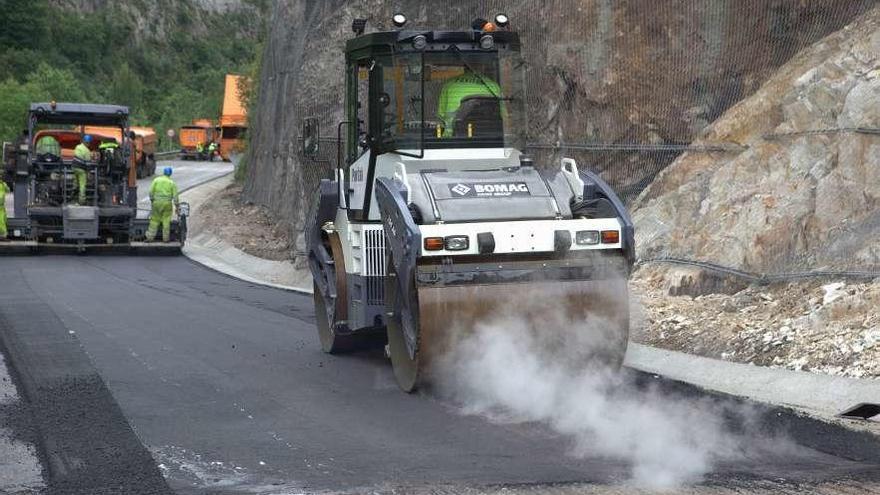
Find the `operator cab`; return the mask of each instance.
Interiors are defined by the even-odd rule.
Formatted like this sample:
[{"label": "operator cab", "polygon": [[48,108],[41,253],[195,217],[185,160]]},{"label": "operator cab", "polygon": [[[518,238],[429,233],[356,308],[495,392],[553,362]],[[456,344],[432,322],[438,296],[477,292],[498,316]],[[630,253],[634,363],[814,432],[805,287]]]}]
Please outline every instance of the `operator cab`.
[{"label": "operator cab", "polygon": [[[73,178],[74,150],[85,134],[95,137],[88,146],[92,152],[98,152],[101,143],[112,141],[122,145],[122,151],[118,153],[100,152],[102,158],[79,165],[87,171],[86,204],[103,207],[121,205],[129,190],[137,185],[131,178],[128,163],[130,155],[130,134],[128,130],[129,109],[125,106],[69,103],[58,103],[54,102],[32,103],[29,110],[28,127],[29,141],[27,163],[34,180],[34,189],[31,197],[27,198],[31,205],[57,207],[74,202],[75,186]],[[52,138],[59,149],[48,153],[43,153],[38,144],[42,138]]]},{"label": "operator cab", "polygon": [[521,147],[525,129],[524,74],[518,35],[483,20],[476,20],[470,31],[409,31],[403,29],[359,35],[346,44],[347,80],[348,162],[369,148],[376,153],[399,152],[422,157],[425,149],[452,148],[484,148]]},{"label": "operator cab", "polygon": [[[351,221],[378,221],[378,210],[373,202],[373,182],[376,177],[393,175],[395,171],[444,170],[450,158],[456,161],[456,169],[500,169],[519,165],[519,151],[525,147],[525,78],[518,34],[507,29],[506,19],[494,23],[476,19],[468,31],[409,30],[405,28],[405,18],[398,13],[394,21],[396,29],[364,34],[365,20],[356,20],[352,26],[357,36],[346,43],[346,92],[345,99],[346,119],[338,128],[337,173],[342,207],[348,209]],[[303,153],[314,158],[317,154],[320,136],[318,119],[306,119],[303,128]]]}]

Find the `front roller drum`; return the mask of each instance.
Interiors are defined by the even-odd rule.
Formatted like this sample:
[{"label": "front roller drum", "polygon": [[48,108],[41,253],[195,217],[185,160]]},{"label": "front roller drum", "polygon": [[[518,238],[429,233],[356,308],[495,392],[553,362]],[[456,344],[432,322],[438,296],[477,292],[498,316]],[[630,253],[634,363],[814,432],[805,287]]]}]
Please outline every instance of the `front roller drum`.
[{"label": "front roller drum", "polygon": [[461,341],[481,329],[482,325],[521,324],[520,330],[530,332],[530,343],[537,343],[538,349],[528,349],[574,370],[595,367],[618,370],[622,364],[627,346],[629,330],[629,304],[627,284],[624,278],[586,281],[542,281],[530,283],[450,286],[420,286],[416,295],[417,309],[412,312],[417,326],[415,352],[411,352],[406,340],[404,330],[406,312],[405,303],[400,296],[396,277],[392,274],[385,292],[390,316],[387,321],[388,349],[396,380],[403,391],[410,392],[429,383],[442,371],[442,364]]},{"label": "front roller drum", "polygon": [[334,261],[334,270],[333,275],[337,292],[335,299],[329,300],[321,293],[318,283],[313,283],[313,293],[316,315],[316,324],[321,345],[323,351],[330,354],[344,353],[353,351],[358,347],[354,336],[350,333],[340,332],[347,318],[348,313],[347,284],[345,276],[344,259],[341,244],[338,234],[334,232],[328,235],[328,239],[331,255]]}]

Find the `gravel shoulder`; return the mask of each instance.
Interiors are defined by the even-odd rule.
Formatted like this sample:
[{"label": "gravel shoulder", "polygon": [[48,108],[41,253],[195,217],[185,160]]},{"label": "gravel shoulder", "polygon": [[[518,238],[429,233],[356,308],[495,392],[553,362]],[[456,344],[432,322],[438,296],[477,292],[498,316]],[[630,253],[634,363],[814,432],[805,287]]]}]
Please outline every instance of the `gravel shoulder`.
[{"label": "gravel shoulder", "polygon": [[675,295],[692,274],[686,269],[647,266],[640,269],[633,278],[631,285],[638,303],[635,309],[638,331],[633,335],[636,341],[647,345],[735,362],[854,378],[880,379],[880,280],[859,283],[841,280],[810,281],[763,286],[748,286],[731,294]]},{"label": "gravel shoulder", "polygon": [[242,186],[236,183],[232,183],[214,194],[199,207],[199,221],[203,228],[248,254],[261,258],[274,261],[287,261],[292,260],[293,251],[287,227],[275,220],[266,207],[243,201],[241,197]]}]

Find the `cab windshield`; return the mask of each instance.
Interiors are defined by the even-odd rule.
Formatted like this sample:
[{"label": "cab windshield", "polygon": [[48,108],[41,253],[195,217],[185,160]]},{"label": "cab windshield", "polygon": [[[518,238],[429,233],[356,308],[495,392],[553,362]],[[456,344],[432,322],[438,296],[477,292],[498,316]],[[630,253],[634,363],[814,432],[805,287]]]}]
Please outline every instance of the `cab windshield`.
[{"label": "cab windshield", "polygon": [[397,54],[378,61],[382,64],[382,92],[377,96],[381,114],[382,143],[385,150],[412,151],[418,153],[421,149],[448,148],[522,147],[525,127],[523,62],[518,52],[507,50],[472,52],[453,48],[442,52],[425,52]]}]

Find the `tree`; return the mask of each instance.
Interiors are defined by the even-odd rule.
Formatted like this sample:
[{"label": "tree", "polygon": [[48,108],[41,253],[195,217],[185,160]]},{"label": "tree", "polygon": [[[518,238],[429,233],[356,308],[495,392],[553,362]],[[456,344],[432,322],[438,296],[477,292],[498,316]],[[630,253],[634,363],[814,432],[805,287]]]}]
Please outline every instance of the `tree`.
[{"label": "tree", "polygon": [[0,100],[0,141],[12,141],[26,126],[27,111],[31,102],[46,100],[46,93],[33,83],[22,84],[10,78],[0,83],[0,95],[4,95]]},{"label": "tree", "polygon": [[27,76],[26,82],[33,85],[36,88],[50,100],[72,102],[81,102],[86,99],[83,89],[74,74],[67,70],[54,68],[43,62],[41,62],[33,72]]},{"label": "tree", "polygon": [[43,41],[47,31],[47,0],[0,0],[0,47],[7,49],[36,49],[43,45]]},{"label": "tree", "polygon": [[109,93],[110,103],[115,104],[129,106],[133,113],[139,110],[143,104],[144,84],[138,75],[130,67],[127,62],[123,62],[114,72],[112,82]]}]

